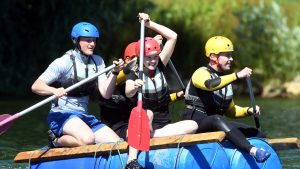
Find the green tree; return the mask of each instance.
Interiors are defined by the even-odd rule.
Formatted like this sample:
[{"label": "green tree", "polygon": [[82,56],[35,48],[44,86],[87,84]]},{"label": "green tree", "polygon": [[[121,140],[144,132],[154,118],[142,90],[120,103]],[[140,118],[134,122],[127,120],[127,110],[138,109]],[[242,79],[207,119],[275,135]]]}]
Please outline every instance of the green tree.
[{"label": "green tree", "polygon": [[239,43],[235,44],[239,58],[239,63],[242,65],[248,65],[256,68],[256,72],[260,72],[263,78],[268,80],[276,79],[282,82],[290,80],[298,74],[299,74],[300,68],[297,62],[299,61],[300,57],[298,50],[300,46],[299,27],[289,28],[286,17],[282,14],[280,6],[275,2],[266,3],[262,1],[259,5],[246,5],[236,14],[240,22],[239,26],[234,29]]},{"label": "green tree", "polygon": [[232,29],[238,22],[233,13],[233,11],[238,4],[234,1],[219,0],[217,1],[195,0],[184,1],[186,0],[169,0],[163,1],[153,0],[156,7],[154,11],[152,11],[151,15],[155,20],[168,26],[177,32],[178,36],[178,39],[175,51],[172,57],[178,67],[182,72],[184,78],[188,79],[196,68],[208,62],[208,60],[205,56],[204,47],[208,38],[215,35],[223,35],[235,38]]},{"label": "green tree", "polygon": [[31,93],[30,87],[34,80],[46,69],[47,65],[56,58],[61,56],[64,52],[73,47],[70,38],[70,32],[74,24],[83,21],[91,22],[99,28],[101,34],[97,46],[96,53],[104,57],[107,65],[110,64],[113,58],[123,58],[123,51],[127,43],[138,39],[139,35],[139,25],[136,17],[138,12],[148,10],[154,7],[149,1],[139,1],[129,0],[125,1],[111,0],[94,1],[92,0],[66,0],[62,1],[58,0],[45,1],[25,0],[2,0],[0,4],[2,8],[0,18],[1,23],[0,30],[1,34],[0,49],[0,71],[1,81],[0,96],[10,96],[14,97],[14,95],[27,96]]}]

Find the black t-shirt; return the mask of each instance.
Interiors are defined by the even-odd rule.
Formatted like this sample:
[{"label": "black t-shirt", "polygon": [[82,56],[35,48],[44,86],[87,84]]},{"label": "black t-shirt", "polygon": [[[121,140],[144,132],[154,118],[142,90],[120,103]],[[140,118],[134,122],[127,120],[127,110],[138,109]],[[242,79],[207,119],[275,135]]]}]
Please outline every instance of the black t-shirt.
[{"label": "black t-shirt", "polygon": [[128,122],[132,108],[136,106],[137,101],[133,98],[127,98],[125,94],[125,84],[124,84],[117,86],[111,99],[108,99],[110,100],[104,98],[100,95],[99,103],[100,109],[100,113],[101,119],[103,122],[114,130],[116,130],[124,126],[124,125],[128,125]]}]

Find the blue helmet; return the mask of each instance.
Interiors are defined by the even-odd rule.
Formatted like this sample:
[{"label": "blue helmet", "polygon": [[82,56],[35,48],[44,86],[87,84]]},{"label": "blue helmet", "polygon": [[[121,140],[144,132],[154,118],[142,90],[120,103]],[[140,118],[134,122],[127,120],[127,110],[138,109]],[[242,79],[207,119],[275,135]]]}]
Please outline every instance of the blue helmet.
[{"label": "blue helmet", "polygon": [[83,36],[84,37],[92,37],[99,38],[99,32],[97,28],[92,24],[87,22],[80,22],[76,24],[72,29],[71,36],[72,40],[74,40],[78,38]]}]

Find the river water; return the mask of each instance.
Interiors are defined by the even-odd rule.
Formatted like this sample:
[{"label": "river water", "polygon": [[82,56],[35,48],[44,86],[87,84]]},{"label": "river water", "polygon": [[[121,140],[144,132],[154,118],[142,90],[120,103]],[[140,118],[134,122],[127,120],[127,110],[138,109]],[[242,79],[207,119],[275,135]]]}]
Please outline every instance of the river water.
[{"label": "river water", "polygon": [[[47,114],[50,105],[48,104],[31,112],[16,120],[10,128],[5,133],[0,136],[0,169],[24,169],[28,168],[28,164],[24,163],[14,163],[13,160],[16,154],[21,151],[26,151],[38,149],[48,145],[47,134],[48,127],[46,122]],[[260,105],[262,114],[260,118],[261,128],[267,133],[269,138],[278,138],[295,137],[300,138],[300,100],[274,99],[257,99],[256,101],[258,105]],[[292,150],[283,150],[278,152],[280,158],[284,169],[300,169],[300,149],[294,149]],[[39,101],[30,101],[26,100],[16,101],[9,101],[0,101],[1,114],[13,114],[19,111],[21,111]],[[178,113],[182,111],[183,103],[180,102],[171,107],[177,110],[173,115],[174,122],[179,119]],[[236,103],[243,106],[250,106],[250,101],[246,98],[239,100],[235,100]],[[254,125],[254,121],[252,117],[237,121],[252,125]],[[91,112],[97,116],[98,109],[96,104],[92,103],[90,107]]]}]

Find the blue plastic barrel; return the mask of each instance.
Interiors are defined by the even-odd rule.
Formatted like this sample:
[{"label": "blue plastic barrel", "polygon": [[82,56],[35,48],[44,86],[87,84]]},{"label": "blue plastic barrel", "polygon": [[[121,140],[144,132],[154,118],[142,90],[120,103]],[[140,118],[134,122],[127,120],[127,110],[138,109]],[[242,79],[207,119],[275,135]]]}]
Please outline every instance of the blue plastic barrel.
[{"label": "blue plastic barrel", "polygon": [[[171,148],[152,150],[146,153],[142,152],[138,155],[138,160],[140,164],[148,169],[221,169],[282,169],[280,160],[274,149],[264,140],[257,138],[249,138],[249,142],[256,147],[265,149],[271,153],[271,155],[268,160],[263,163],[257,163],[253,157],[246,152],[242,152],[240,151],[228,141],[222,141],[222,143],[208,143],[176,148]],[[88,168],[91,169],[121,169],[125,167],[128,157],[128,153],[119,154],[117,154],[110,156],[84,157],[80,157],[76,158],[50,161],[43,161],[36,163],[32,163],[30,169],[47,169],[51,168],[60,169],[84,169]]]},{"label": "blue plastic barrel", "polygon": [[34,163],[31,163],[30,168],[31,169],[106,169],[107,161],[107,157],[99,156],[95,157],[97,158],[91,157],[84,157],[68,159],[59,160],[45,161],[38,162]]},{"label": "blue plastic barrel", "polygon": [[256,161],[249,153],[240,151],[228,141],[224,141],[221,143],[223,146],[227,155],[228,159],[230,162],[230,169],[258,169],[282,169],[281,161],[280,160],[277,154],[273,148],[267,142],[262,139],[258,138],[250,138],[247,140],[251,143],[250,144],[258,148],[262,148],[266,150],[271,153],[271,156],[265,162],[261,163],[257,163]]},{"label": "blue plastic barrel", "polygon": [[[222,144],[216,143],[206,143],[204,144],[198,144],[190,146],[184,147],[163,149],[151,150],[147,153],[141,152],[138,157],[138,160],[140,164],[148,169],[180,169],[229,169],[229,161],[227,160],[227,156],[224,150],[221,145]],[[125,165],[128,157],[126,152],[120,155],[122,156],[117,155],[111,156],[108,160],[108,169],[118,169],[122,168],[122,161]]]}]

